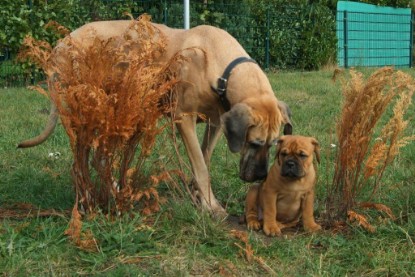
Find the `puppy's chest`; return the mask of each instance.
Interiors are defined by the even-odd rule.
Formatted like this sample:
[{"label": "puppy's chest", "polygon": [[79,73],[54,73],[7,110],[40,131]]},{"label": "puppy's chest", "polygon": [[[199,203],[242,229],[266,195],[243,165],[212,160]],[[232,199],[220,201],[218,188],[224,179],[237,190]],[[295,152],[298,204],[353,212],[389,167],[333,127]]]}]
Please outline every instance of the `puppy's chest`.
[{"label": "puppy's chest", "polygon": [[293,192],[281,192],[277,194],[277,204],[292,205],[293,205],[296,203],[300,204],[301,202],[306,196],[308,192],[309,191],[297,191]]},{"label": "puppy's chest", "polygon": [[294,192],[281,192],[277,194],[277,217],[281,219],[283,218],[286,220],[292,220],[299,215],[299,213],[301,209],[301,205],[302,201],[306,196],[308,192],[309,191],[303,191],[299,192],[298,191]]}]

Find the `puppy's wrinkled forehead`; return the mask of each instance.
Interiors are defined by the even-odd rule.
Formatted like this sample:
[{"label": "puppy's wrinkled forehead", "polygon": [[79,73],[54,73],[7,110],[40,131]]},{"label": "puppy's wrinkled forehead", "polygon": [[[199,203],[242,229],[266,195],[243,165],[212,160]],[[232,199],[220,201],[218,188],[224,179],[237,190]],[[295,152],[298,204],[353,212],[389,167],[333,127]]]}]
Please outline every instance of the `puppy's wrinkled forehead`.
[{"label": "puppy's wrinkled forehead", "polygon": [[278,107],[278,103],[275,97],[263,97],[259,98],[250,98],[247,102],[251,109],[253,124],[248,130],[247,139],[249,141],[253,141],[258,140],[270,144],[275,142],[279,135],[279,130],[282,123],[282,116],[280,111]]},{"label": "puppy's wrinkled forehead", "polygon": [[314,147],[311,141],[305,141],[308,143],[304,143],[304,138],[300,143],[300,138],[295,136],[285,136],[284,135],[283,140],[281,147],[281,152],[283,152],[293,154],[297,154],[304,153],[309,154],[313,152],[314,151]]}]

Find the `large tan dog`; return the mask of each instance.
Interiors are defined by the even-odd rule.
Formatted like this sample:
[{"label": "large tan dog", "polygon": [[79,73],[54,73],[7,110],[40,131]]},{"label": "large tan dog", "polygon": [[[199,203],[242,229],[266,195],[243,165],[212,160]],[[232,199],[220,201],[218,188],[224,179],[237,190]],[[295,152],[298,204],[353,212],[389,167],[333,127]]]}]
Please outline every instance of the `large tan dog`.
[{"label": "large tan dog", "polygon": [[[208,170],[212,152],[221,134],[221,125],[224,130],[230,151],[241,153],[239,178],[249,182],[265,178],[267,174],[268,160],[268,149],[275,144],[279,136],[280,126],[285,123],[289,134],[291,130],[287,108],[285,104],[277,101],[267,77],[258,65],[250,60],[244,60],[228,68],[230,76],[225,79],[220,79],[228,65],[240,57],[249,57],[247,53],[235,39],[223,30],[210,26],[199,26],[189,30],[174,29],[158,24],[153,24],[167,37],[167,45],[166,54],[161,57],[160,62],[168,61],[174,55],[180,51],[189,61],[181,66],[179,78],[184,82],[180,83],[176,116],[184,115],[177,126],[187,151],[192,167],[197,195],[202,206],[212,212],[225,215],[225,211],[217,200],[212,192]],[[127,30],[132,21],[109,21],[86,24],[73,32],[69,35],[87,48],[95,38],[104,39],[117,38]],[[20,143],[18,147],[29,147],[42,143],[53,132],[57,119],[56,108],[52,105],[48,124],[42,133],[37,137]],[[196,132],[196,125],[199,114],[204,114],[207,119],[207,126],[201,147]],[[65,49],[64,41],[54,50],[52,58],[59,60],[59,49]],[[194,50],[185,50],[190,48]]]},{"label": "large tan dog", "polygon": [[281,229],[294,226],[299,222],[301,216],[305,231],[313,232],[322,228],[316,223],[313,216],[314,194],[314,188],[316,180],[316,174],[313,162],[313,153],[315,153],[317,161],[320,162],[319,145],[316,139],[310,137],[296,136],[282,136],[278,142],[276,159],[265,182],[259,185],[253,185],[248,192],[246,199],[246,218],[248,229],[260,230],[261,226],[261,218],[263,215],[263,230],[266,235],[273,236],[281,235]]}]

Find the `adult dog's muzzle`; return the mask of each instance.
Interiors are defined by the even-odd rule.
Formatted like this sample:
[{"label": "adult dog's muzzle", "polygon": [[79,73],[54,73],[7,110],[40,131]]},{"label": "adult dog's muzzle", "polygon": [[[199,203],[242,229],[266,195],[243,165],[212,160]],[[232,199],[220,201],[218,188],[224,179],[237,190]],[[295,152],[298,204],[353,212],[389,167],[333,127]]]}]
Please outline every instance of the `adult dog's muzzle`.
[{"label": "adult dog's muzzle", "polygon": [[255,149],[247,147],[241,152],[240,166],[240,170],[239,177],[244,181],[248,182],[252,182],[262,180],[266,178],[268,173],[268,147],[264,146],[263,147],[259,147]]}]

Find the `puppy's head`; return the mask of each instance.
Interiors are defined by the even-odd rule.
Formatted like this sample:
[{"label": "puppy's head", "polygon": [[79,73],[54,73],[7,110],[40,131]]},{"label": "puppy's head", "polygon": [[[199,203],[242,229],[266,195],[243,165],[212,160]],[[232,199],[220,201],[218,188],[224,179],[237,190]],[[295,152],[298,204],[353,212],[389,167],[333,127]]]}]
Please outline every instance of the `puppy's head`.
[{"label": "puppy's head", "polygon": [[320,162],[320,149],[319,144],[316,139],[311,137],[297,136],[283,136],[278,140],[277,147],[277,154],[276,158],[277,162],[281,169],[280,173],[282,177],[285,177],[297,179],[305,177],[307,175],[310,168],[313,167],[313,154],[315,154],[317,161]]},{"label": "puppy's head", "polygon": [[227,139],[229,147],[232,152],[240,152],[241,156],[240,161],[240,171],[239,175],[242,180],[249,182],[265,179],[268,172],[269,148],[276,143],[278,137],[281,124],[285,124],[284,132],[291,133],[292,131],[290,116],[290,111],[285,103],[281,104],[272,96],[264,96],[256,98],[250,98],[233,106],[231,110],[222,116],[222,123],[225,135]]}]

